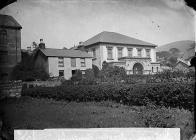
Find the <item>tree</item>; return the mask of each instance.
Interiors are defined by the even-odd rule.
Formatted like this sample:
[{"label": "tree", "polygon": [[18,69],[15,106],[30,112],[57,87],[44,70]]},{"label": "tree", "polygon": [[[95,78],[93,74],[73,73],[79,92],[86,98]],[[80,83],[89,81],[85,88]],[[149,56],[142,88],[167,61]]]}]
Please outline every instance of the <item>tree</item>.
[{"label": "tree", "polygon": [[98,77],[100,72],[99,68],[95,65],[92,65],[92,67],[94,74],[95,77]]},{"label": "tree", "polygon": [[178,57],[174,56],[170,56],[168,59],[168,63],[173,67],[177,62]]},{"label": "tree", "polygon": [[82,79],[82,71],[80,70],[76,70],[75,74],[72,75],[71,80],[74,81],[81,81]]},{"label": "tree", "polygon": [[33,81],[37,79],[46,80],[50,77],[49,76],[45,71],[46,70],[39,68],[41,69],[38,69],[34,68],[34,55],[30,55],[26,52],[22,52],[22,61],[14,67],[13,71],[12,72],[12,80],[16,80],[29,81]]}]

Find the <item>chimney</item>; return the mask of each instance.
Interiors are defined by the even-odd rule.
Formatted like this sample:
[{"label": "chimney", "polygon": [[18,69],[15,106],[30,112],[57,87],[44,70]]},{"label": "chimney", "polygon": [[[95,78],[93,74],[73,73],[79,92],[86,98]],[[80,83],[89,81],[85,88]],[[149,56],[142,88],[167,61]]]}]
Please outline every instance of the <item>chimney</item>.
[{"label": "chimney", "polygon": [[43,39],[40,39],[39,48],[41,49],[45,49],[45,42],[44,44]]}]

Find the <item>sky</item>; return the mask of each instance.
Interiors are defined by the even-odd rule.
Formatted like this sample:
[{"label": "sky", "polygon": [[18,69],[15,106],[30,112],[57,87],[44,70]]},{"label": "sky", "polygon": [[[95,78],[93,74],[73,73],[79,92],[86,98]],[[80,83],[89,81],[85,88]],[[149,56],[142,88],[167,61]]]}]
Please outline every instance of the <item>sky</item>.
[{"label": "sky", "polygon": [[193,9],[189,8],[183,0],[32,0],[18,0],[1,10],[0,9],[0,14],[5,14],[13,16],[22,26],[21,35],[21,47],[24,49],[32,44],[33,41],[38,42],[42,38],[48,48],[62,48],[64,47],[69,48],[79,44],[80,41],[84,41],[103,31],[108,31],[115,32],[135,38],[155,44],[159,46],[176,41],[185,40],[195,40],[195,17],[196,13]]}]

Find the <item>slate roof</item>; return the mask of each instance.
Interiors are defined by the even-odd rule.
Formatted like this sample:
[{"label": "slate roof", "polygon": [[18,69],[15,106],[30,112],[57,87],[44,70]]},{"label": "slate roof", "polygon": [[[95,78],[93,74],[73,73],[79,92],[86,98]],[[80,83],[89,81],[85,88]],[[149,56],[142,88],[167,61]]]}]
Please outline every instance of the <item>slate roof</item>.
[{"label": "slate roof", "polygon": [[175,66],[175,67],[179,64],[181,63],[184,67],[188,68],[189,66],[188,62],[182,60],[178,60],[178,61]]},{"label": "slate roof", "polygon": [[44,49],[40,49],[40,50],[45,56],[50,57],[63,57],[78,58],[92,58],[92,56],[86,52],[78,50],[72,50],[56,49],[50,48],[46,48]]},{"label": "slate roof", "polygon": [[8,27],[12,28],[21,29],[22,27],[13,17],[8,15],[4,15],[0,14],[0,27]]},{"label": "slate roof", "polygon": [[151,43],[150,43],[140,40],[124,35],[118,33],[112,32],[104,31],[100,33],[91,38],[84,42],[84,46],[88,46],[98,43],[110,43],[119,44],[134,45],[138,45],[147,46],[156,47],[156,45]]}]

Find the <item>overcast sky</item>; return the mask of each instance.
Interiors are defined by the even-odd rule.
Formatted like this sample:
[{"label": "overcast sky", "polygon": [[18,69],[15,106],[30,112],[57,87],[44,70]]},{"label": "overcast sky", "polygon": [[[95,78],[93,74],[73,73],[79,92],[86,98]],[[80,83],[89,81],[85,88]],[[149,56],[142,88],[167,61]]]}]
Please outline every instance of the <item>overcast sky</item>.
[{"label": "overcast sky", "polygon": [[33,41],[39,42],[39,38],[43,38],[48,48],[60,48],[65,47],[69,48],[81,41],[84,41],[97,34],[103,31],[109,31],[116,32],[145,41],[159,45],[161,45],[180,40],[194,40],[195,36],[194,35],[194,11],[188,7],[186,5],[183,0],[17,0],[17,2],[11,4],[0,11],[1,14],[7,14],[13,16],[22,26],[21,36],[22,40],[22,48],[30,46]]}]

